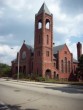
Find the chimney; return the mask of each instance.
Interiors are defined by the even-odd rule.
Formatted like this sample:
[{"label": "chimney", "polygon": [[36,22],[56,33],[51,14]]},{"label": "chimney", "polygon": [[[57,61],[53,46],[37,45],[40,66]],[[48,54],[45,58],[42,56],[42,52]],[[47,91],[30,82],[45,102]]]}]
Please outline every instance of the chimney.
[{"label": "chimney", "polygon": [[77,57],[78,61],[79,59],[82,54],[82,45],[79,41],[77,44]]}]

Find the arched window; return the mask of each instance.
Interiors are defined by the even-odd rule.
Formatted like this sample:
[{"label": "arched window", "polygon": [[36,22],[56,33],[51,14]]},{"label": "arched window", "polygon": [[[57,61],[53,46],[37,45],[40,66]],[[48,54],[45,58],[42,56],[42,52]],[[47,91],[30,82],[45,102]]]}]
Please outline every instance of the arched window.
[{"label": "arched window", "polygon": [[47,44],[49,44],[49,36],[47,34]]},{"label": "arched window", "polygon": [[59,79],[59,74],[56,74],[56,78]]},{"label": "arched window", "polygon": [[48,19],[46,19],[46,29],[50,29],[50,20]]},{"label": "arched window", "polygon": [[26,66],[23,66],[23,72],[25,76],[26,74]]},{"label": "arched window", "polygon": [[25,58],[26,60],[26,51],[23,51],[22,56],[23,61]]},{"label": "arched window", "polygon": [[65,56],[65,73],[67,73],[67,58]]},{"label": "arched window", "polygon": [[49,57],[49,51],[46,51],[46,56]]},{"label": "arched window", "polygon": [[70,74],[70,61],[68,61],[68,71]]},{"label": "arched window", "polygon": [[61,70],[62,74],[64,71],[64,67],[63,60],[61,60]]},{"label": "arched window", "polygon": [[40,19],[38,22],[38,29],[41,29],[42,27],[42,21]]},{"label": "arched window", "polygon": [[54,63],[54,67],[56,67],[56,63]]},{"label": "arched window", "polygon": [[56,79],[56,72],[54,72],[54,79]]}]

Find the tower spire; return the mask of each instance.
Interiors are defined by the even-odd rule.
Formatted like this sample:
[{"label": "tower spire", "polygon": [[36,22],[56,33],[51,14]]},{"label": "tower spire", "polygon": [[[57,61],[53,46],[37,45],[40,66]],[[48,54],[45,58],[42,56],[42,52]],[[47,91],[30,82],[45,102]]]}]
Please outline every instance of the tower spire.
[{"label": "tower spire", "polygon": [[[45,4],[44,2],[40,9],[38,13],[35,17],[35,31],[34,46],[34,62],[33,69],[34,73],[36,73],[43,76],[44,77],[45,77],[47,73],[46,74],[46,69],[48,73],[50,67],[50,69],[53,68],[52,65],[53,61],[52,63],[53,59],[53,50],[52,52],[53,44],[53,17],[51,13],[49,11],[46,5]],[[39,28],[39,24],[41,24],[41,26],[40,26],[41,28]],[[49,77],[51,77],[50,74]]]},{"label": "tower spire", "polygon": [[51,15],[51,14],[45,3],[45,1],[38,12],[38,14],[42,14],[40,13],[44,12],[48,14]]}]

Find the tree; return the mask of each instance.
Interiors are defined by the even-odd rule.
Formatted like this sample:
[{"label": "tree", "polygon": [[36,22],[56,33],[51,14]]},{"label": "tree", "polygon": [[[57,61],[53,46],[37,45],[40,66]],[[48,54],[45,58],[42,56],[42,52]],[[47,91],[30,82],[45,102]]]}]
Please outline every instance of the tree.
[{"label": "tree", "polygon": [[83,80],[83,55],[81,55],[80,59],[79,57],[78,69],[78,74],[79,78]]},{"label": "tree", "polygon": [[0,77],[5,77],[6,75],[6,77],[10,76],[11,67],[10,66],[6,64],[0,63]]}]

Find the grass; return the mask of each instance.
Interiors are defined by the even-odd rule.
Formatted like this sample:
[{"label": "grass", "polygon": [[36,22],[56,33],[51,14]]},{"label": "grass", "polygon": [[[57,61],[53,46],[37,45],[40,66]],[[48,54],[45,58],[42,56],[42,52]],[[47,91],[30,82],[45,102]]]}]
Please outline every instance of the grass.
[{"label": "grass", "polygon": [[41,78],[38,79],[40,80],[36,80],[26,79],[20,79],[26,81],[38,82],[51,83],[61,84],[65,84],[76,85],[83,86],[83,82],[76,82],[64,80],[53,79],[49,79],[41,80]]},{"label": "grass", "polygon": [[76,82],[63,80],[57,80],[53,79],[49,79],[44,81],[46,83],[52,83],[61,84],[65,84],[76,85],[83,86],[83,82]]},{"label": "grass", "polygon": [[[65,80],[59,79],[61,80],[55,79],[48,79],[40,77],[39,77],[35,79],[27,78],[21,78],[20,80],[26,81],[37,82],[51,83],[61,84],[65,84],[76,85],[83,86],[83,82],[78,82],[72,81],[68,81],[64,79]],[[8,82],[9,78],[8,77],[5,78]]]}]

